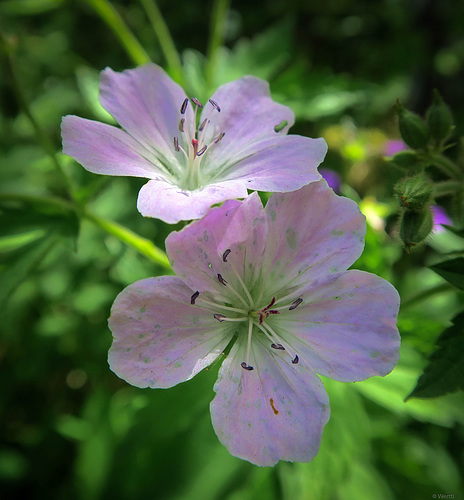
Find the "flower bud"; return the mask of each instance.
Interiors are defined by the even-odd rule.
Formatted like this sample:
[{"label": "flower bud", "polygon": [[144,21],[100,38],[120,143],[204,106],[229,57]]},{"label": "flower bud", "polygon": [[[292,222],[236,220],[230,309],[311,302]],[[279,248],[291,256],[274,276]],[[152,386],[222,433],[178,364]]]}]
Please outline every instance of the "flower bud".
[{"label": "flower bud", "polygon": [[396,197],[399,199],[400,205],[408,211],[421,212],[425,207],[431,203],[433,195],[433,186],[430,180],[423,175],[421,174],[415,176],[406,178],[400,181],[395,185],[394,189]]},{"label": "flower bud", "polygon": [[403,151],[396,154],[388,162],[402,169],[409,169],[411,170],[424,168],[428,166],[430,162],[426,161],[417,154],[416,152],[408,150],[409,151]]},{"label": "flower bud", "polygon": [[405,109],[398,99],[396,107],[399,118],[399,131],[404,142],[413,149],[418,149],[425,148],[429,139],[429,132],[426,124],[419,116]]},{"label": "flower bud", "polygon": [[400,224],[400,237],[408,251],[413,247],[425,241],[425,240],[430,234],[433,228],[433,215],[430,206],[426,206],[421,212],[405,211],[402,214]]},{"label": "flower bud", "polygon": [[453,124],[453,119],[452,114],[448,106],[444,102],[439,92],[435,89],[434,92],[433,102],[427,112],[426,119],[431,136],[438,142],[440,142],[448,138],[452,130]]}]

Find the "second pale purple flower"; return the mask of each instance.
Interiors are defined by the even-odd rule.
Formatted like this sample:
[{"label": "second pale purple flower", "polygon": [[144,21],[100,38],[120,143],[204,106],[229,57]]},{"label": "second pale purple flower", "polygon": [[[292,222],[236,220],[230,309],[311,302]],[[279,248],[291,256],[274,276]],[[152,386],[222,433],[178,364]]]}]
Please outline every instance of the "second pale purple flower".
[{"label": "second pale purple flower", "polygon": [[347,269],[360,255],[364,246],[365,220],[354,201],[336,196],[323,180],[291,193],[274,193],[264,209],[258,195],[254,193],[241,202],[232,200],[210,210],[204,218],[169,236],[166,243],[170,261],[177,275],[141,280],[126,288],[115,301],[109,322],[115,339],[108,356],[111,368],[129,383],[139,387],[166,388],[190,379],[232,346],[220,369],[211,408],[213,426],[220,440],[232,454],[260,465],[272,465],[281,460],[307,462],[317,454],[324,426],[330,414],[328,396],[317,373],[344,382],[360,381],[375,375],[387,375],[399,358],[399,335],[396,326],[399,298],[395,289],[386,281],[372,274]]},{"label": "second pale purple flower", "polygon": [[161,68],[153,64],[149,64],[119,73],[107,68],[102,74],[100,88],[100,102],[122,127],[120,128],[74,116],[65,116],[62,124],[63,152],[76,160],[91,172],[108,175],[141,177],[149,179],[139,192],[138,209],[145,216],[158,218],[168,223],[201,218],[212,205],[232,198],[244,198],[249,190],[280,192],[294,191],[311,182],[320,179],[317,168],[324,158],[327,148],[324,140],[286,134],[294,122],[294,114],[289,108],[271,100],[268,82],[249,76],[221,86],[207,102],[202,103],[195,99],[189,99],[181,87],[171,80]]}]

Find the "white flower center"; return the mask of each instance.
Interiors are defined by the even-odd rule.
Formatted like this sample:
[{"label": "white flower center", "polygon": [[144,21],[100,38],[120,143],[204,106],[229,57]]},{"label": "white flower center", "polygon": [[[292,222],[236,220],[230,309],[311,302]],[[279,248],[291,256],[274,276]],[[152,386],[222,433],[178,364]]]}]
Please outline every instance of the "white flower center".
[{"label": "white flower center", "polygon": [[[295,298],[295,292],[277,299],[275,295],[267,305],[261,305],[265,290],[262,290],[258,299],[254,300],[249,290],[232,263],[226,259],[232,250],[228,249],[223,253],[223,261],[228,267],[227,271],[231,271],[240,287],[236,289],[221,274],[217,274],[218,281],[227,288],[228,296],[220,294],[215,294],[214,301],[210,301],[196,292],[191,296],[191,305],[198,303],[202,307],[216,312],[212,316],[220,322],[248,322],[246,359],[241,364],[242,368],[248,371],[253,371],[254,367],[249,364],[253,331],[257,329],[269,340],[271,348],[280,351],[284,351],[290,356],[292,364],[296,364],[300,361],[298,356],[289,345],[275,331],[269,323],[268,318],[273,315],[278,315],[285,310],[292,311],[298,307],[303,301],[302,297]],[[239,308],[227,305],[233,302],[235,298],[239,300]]]},{"label": "white flower center", "polygon": [[[200,167],[202,158],[209,148],[221,141],[225,134],[222,130],[208,145],[206,142],[206,131],[211,125],[211,117],[212,113],[222,111],[217,103],[211,99],[208,100],[211,106],[206,116],[197,127],[197,110],[203,107],[202,103],[196,98],[190,98],[194,106],[193,130],[191,130],[190,124],[185,122],[185,114],[190,100],[186,97],[181,106],[180,111],[181,117],[179,123],[179,131],[185,140],[179,142],[179,137],[173,137],[173,144],[176,152],[182,152],[185,156],[187,165],[184,174],[180,180],[180,188],[188,190],[193,190],[201,188],[205,184]],[[181,142],[187,147],[182,147]]]}]

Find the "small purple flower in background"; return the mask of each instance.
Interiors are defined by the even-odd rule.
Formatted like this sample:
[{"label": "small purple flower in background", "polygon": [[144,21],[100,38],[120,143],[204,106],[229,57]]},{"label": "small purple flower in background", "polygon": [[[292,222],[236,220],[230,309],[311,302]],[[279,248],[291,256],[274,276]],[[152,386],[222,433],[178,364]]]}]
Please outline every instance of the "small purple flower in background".
[{"label": "small purple flower in background", "polygon": [[433,216],[433,231],[436,233],[442,232],[446,229],[442,225],[452,225],[452,222],[450,218],[444,208],[438,205],[432,205],[431,208]]},{"label": "small purple flower in background", "polygon": [[340,177],[338,173],[331,169],[325,168],[321,168],[320,167],[319,172],[326,181],[331,189],[333,189],[335,193],[339,193],[340,185],[341,185],[341,181]]},{"label": "small purple flower in background", "polygon": [[143,177],[151,180],[140,189],[137,208],[145,216],[158,218],[168,223],[201,218],[212,205],[230,199],[247,197],[247,189],[277,192],[293,191],[321,178],[316,169],[325,156],[327,148],[325,140],[286,135],[294,120],[294,114],[290,109],[271,100],[268,82],[248,76],[220,87],[208,102],[202,103],[195,98],[189,100],[181,87],[171,80],[161,68],[152,63],[117,74],[109,68],[102,72],[100,91],[100,102],[123,129],[73,116],[64,116],[62,126],[63,152],[78,161],[89,171],[100,174]]},{"label": "small purple flower in background", "polygon": [[130,285],[115,299],[109,323],[115,339],[109,353],[110,368],[119,376],[136,387],[167,388],[189,379],[209,365],[236,339],[220,369],[210,409],[215,432],[231,454],[261,466],[272,466],[280,460],[308,462],[317,454],[323,429],[330,412],[328,396],[317,373],[344,382],[360,381],[375,375],[387,375],[399,359],[399,336],[396,324],[399,300],[396,290],[386,281],[370,273],[347,269],[361,254],[364,246],[365,220],[354,201],[335,195],[324,181],[312,183],[295,192],[272,194],[264,209],[256,192],[242,201],[231,200],[209,211],[206,217],[167,237],[167,251],[177,275],[145,279]]},{"label": "small purple flower in background", "polygon": [[402,140],[388,140],[385,146],[385,155],[388,156],[394,156],[395,154],[405,150],[409,148],[408,147]]}]

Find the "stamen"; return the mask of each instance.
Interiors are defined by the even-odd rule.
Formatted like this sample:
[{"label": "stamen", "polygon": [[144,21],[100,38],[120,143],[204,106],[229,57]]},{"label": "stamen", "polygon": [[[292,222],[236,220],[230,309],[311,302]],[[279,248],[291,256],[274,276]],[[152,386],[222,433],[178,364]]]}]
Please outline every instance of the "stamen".
[{"label": "stamen", "polygon": [[180,112],[182,115],[185,114],[189,101],[188,98],[185,98],[180,109]]},{"label": "stamen", "polygon": [[199,291],[196,291],[191,297],[191,305],[194,305],[195,304],[195,300],[197,299],[199,295]]},{"label": "stamen", "polygon": [[213,142],[216,144],[217,143],[225,136],[225,132],[221,132],[214,140]]},{"label": "stamen", "polygon": [[298,355],[295,355],[295,357],[292,361],[292,364],[298,364],[299,360],[299,359]]},{"label": "stamen", "polygon": [[223,253],[223,257],[222,255],[223,262],[227,262],[227,258],[230,253],[231,253],[231,249],[228,249]]},{"label": "stamen", "polygon": [[193,150],[193,156],[197,156],[199,141],[197,139],[193,138],[191,142],[192,142]]},{"label": "stamen", "polygon": [[230,263],[230,265],[233,271],[239,282],[246,294],[249,302],[249,305],[254,309],[255,305],[252,297],[250,293],[242,279],[232,263]]},{"label": "stamen", "polygon": [[301,298],[297,298],[292,304],[289,309],[291,311],[293,310],[300,305],[303,301],[303,299]]},{"label": "stamen", "polygon": [[296,364],[300,361],[298,355],[292,353],[292,349],[290,347],[286,342],[282,341],[273,329],[267,324],[263,324],[255,323],[258,327],[266,336],[272,343],[271,348],[279,350],[285,350],[291,356],[292,360],[292,364]]},{"label": "stamen", "polygon": [[200,149],[197,153],[197,156],[199,156],[203,155],[206,150],[207,150],[208,146],[205,145],[204,147]]},{"label": "stamen", "polygon": [[271,344],[271,348],[278,350],[285,350],[285,349],[281,344],[277,344],[273,343]]},{"label": "stamen", "polygon": [[268,306],[267,306],[262,310],[263,312],[268,310],[269,309],[274,305],[276,301],[276,297],[273,297],[271,301]]},{"label": "stamen", "polygon": [[198,129],[198,131],[202,132],[205,127],[208,121],[208,120],[206,117],[200,125]]},{"label": "stamen", "polygon": [[[236,308],[219,304],[218,304],[206,300],[202,297],[201,296],[199,305],[206,308],[207,309],[215,310],[218,308],[223,309],[228,311],[232,311],[248,315],[248,310]],[[215,297],[226,302],[229,300],[225,297],[218,296],[216,292]],[[207,307],[204,306],[206,305]]]},{"label": "stamen", "polygon": [[177,137],[174,137],[173,139],[173,143],[175,151],[178,152],[180,151],[179,142]]},{"label": "stamen", "polygon": [[246,370],[251,371],[255,369],[251,366],[247,365],[247,363],[246,362],[242,362],[241,365],[242,368]]},{"label": "stamen", "polygon": [[184,132],[184,128],[185,118],[182,118],[179,122],[179,123],[178,127],[180,132]]},{"label": "stamen", "polygon": [[191,99],[193,103],[197,105],[199,108],[203,108],[203,105],[202,104],[197,98],[193,97]]},{"label": "stamen", "polygon": [[221,109],[217,103],[211,99],[209,99],[210,104],[219,112],[221,111]]},{"label": "stamen", "polygon": [[221,274],[217,274],[217,279],[218,277],[219,282],[225,286],[226,286],[227,282],[222,276]]},{"label": "stamen", "polygon": [[247,347],[246,358],[246,362],[242,362],[241,364],[242,368],[243,368],[250,371],[253,370],[253,367],[249,365],[249,361],[251,348],[251,341],[253,326],[253,320],[250,316],[248,319],[249,323],[248,336]]},{"label": "stamen", "polygon": [[226,321],[227,317],[221,314],[213,314],[214,318],[220,322]]}]

